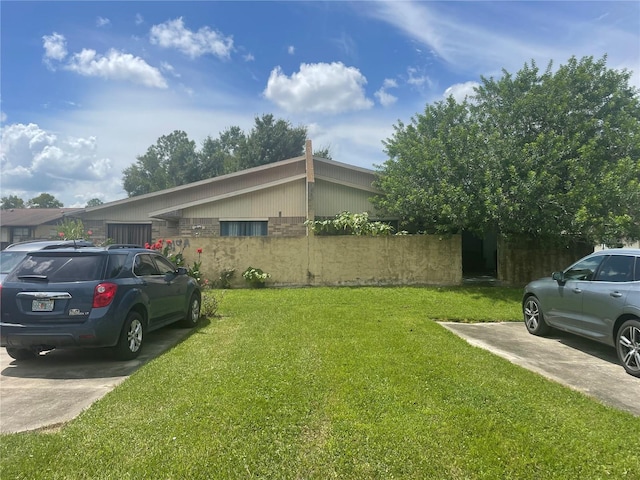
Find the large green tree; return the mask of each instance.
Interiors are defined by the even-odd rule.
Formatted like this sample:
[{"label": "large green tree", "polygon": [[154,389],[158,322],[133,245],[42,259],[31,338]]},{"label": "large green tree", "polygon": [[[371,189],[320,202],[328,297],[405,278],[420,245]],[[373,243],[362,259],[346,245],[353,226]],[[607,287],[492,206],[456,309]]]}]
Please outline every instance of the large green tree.
[{"label": "large green tree", "polygon": [[255,125],[248,135],[245,143],[238,151],[239,168],[243,169],[271,163],[298,156],[303,154],[307,132],[306,126],[294,127],[287,121],[280,119],[276,120],[273,115],[268,114],[255,118]]},{"label": "large green tree", "polygon": [[[194,142],[190,140],[184,131],[175,131],[171,134],[159,138],[156,144],[150,147],[145,154],[138,157],[136,163],[123,170],[123,187],[130,197],[168,188],[294,157],[303,154],[307,132],[306,127],[294,127],[287,121],[280,119],[276,120],[272,114],[266,114],[261,117],[255,117],[255,127],[247,134],[235,125],[222,132],[218,138],[206,137],[199,152]],[[330,154],[327,149],[323,153]]]},{"label": "large green tree", "polygon": [[407,125],[399,122],[392,137],[384,143],[389,158],[379,169],[379,187],[387,194],[377,202],[379,207],[404,219],[406,225],[434,232],[484,231],[495,228],[503,235],[521,235],[550,240],[568,235],[593,243],[615,243],[619,238],[640,239],[640,101],[638,91],[629,85],[630,72],[607,69],[605,56],[597,61],[588,56],[579,60],[574,57],[553,72],[551,63],[542,73],[533,61],[514,75],[504,70],[501,79],[483,78],[472,99],[459,103],[452,98],[429,105]]},{"label": "large green tree", "polygon": [[52,195],[48,193],[43,193],[28,200],[27,205],[28,208],[59,208],[63,207],[63,203],[58,200]]},{"label": "large green tree", "polygon": [[136,163],[126,168],[123,172],[123,186],[129,196],[136,196],[192,182],[200,179],[198,160],[194,141],[190,140],[185,132],[176,130],[170,134],[160,137],[155,145],[150,146],[145,154],[137,157]]},{"label": "large green tree", "polygon": [[20,198],[14,195],[11,195],[0,198],[0,209],[4,210],[9,209],[20,209],[25,208],[25,201]]}]

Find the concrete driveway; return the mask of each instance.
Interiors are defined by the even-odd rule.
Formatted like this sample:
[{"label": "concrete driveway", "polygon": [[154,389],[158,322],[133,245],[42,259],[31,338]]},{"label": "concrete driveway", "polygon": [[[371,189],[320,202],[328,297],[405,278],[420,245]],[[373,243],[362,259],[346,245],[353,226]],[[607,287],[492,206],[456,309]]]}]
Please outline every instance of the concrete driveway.
[{"label": "concrete driveway", "polygon": [[602,403],[640,416],[640,379],[627,374],[619,362],[614,348],[583,338],[554,330],[549,337],[539,337],[529,334],[522,322],[469,324],[441,322],[443,326],[466,340],[470,344],[490,351],[514,363],[594,398]]},{"label": "concrete driveway", "polygon": [[137,359],[125,362],[113,360],[108,351],[100,349],[68,350],[53,350],[31,361],[17,362],[8,356],[4,348],[0,348],[0,433],[6,433],[56,427],[74,418],[95,401],[102,397],[123,381],[143,364],[158,356],[185,338],[193,330],[170,326],[147,334],[143,351]]}]

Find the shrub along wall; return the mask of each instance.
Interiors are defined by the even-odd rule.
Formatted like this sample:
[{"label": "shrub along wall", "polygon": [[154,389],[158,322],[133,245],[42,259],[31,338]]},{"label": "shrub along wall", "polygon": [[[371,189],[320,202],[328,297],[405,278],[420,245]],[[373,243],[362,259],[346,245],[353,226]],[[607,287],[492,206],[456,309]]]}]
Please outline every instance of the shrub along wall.
[{"label": "shrub along wall", "polygon": [[262,237],[200,237],[178,240],[185,247],[184,254],[188,263],[201,259],[203,277],[215,281],[224,270],[236,269],[231,282],[232,287],[245,287],[242,272],[249,266],[260,268],[272,275],[266,285],[283,286],[356,285],[456,285],[462,282],[461,236],[444,237],[421,235],[376,237],[346,236]]}]

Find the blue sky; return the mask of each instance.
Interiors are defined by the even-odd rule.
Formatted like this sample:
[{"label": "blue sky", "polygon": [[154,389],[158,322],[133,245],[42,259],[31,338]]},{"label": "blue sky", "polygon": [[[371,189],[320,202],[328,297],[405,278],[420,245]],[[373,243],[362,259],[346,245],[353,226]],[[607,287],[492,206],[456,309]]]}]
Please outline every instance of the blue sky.
[{"label": "blue sky", "polygon": [[208,135],[216,139],[227,127],[238,126],[248,133],[256,116],[271,113],[295,126],[306,125],[315,150],[328,147],[334,160],[370,169],[386,161],[382,142],[392,135],[394,125],[424,111],[425,106],[450,94],[462,99],[483,76],[500,78],[502,69],[514,73],[533,59],[543,71],[550,61],[562,65],[572,56],[608,56],[607,67],[633,71],[632,85],[640,88],[640,1],[434,2],[398,1],[362,2],[126,1],[39,2],[3,0],[0,4],[1,66],[0,91],[2,131],[0,196],[17,195],[26,200],[48,191],[68,207],[85,205],[92,197],[107,202],[127,197],[122,187],[122,172],[162,136],[181,129],[199,146]]}]

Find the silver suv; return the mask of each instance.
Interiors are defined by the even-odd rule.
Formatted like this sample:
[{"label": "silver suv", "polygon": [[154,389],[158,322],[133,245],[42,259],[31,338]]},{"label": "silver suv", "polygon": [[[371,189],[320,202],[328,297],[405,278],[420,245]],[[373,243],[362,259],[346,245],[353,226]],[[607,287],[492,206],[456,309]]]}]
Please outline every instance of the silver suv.
[{"label": "silver suv", "polygon": [[610,249],[596,252],[583,258],[562,272],[553,272],[552,277],[533,281],[525,287],[522,305],[525,325],[530,333],[536,335],[545,335],[553,328],[576,334],[615,347],[621,364],[629,374],[640,378],[640,249]]}]

